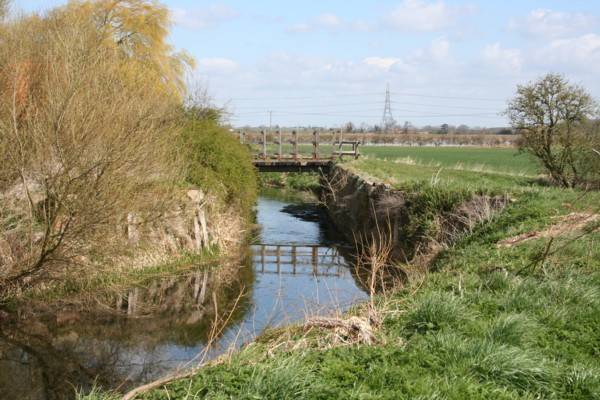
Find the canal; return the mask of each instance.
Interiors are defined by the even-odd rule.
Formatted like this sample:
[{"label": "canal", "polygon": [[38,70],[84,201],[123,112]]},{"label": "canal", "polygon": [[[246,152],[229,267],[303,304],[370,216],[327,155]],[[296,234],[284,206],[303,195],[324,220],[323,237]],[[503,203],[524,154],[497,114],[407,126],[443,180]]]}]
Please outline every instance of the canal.
[{"label": "canal", "polygon": [[252,340],[266,329],[300,321],[307,317],[341,312],[367,297],[344,256],[347,250],[328,224],[322,210],[313,203],[271,195],[259,197],[256,209],[258,228],[242,262],[206,270],[190,269],[189,273],[165,277],[119,293],[103,292],[78,301],[24,307],[2,324],[0,336],[0,399],[61,399],[73,397],[74,388],[90,389],[95,383],[106,389],[125,390],[216,357],[233,348],[238,348]]}]

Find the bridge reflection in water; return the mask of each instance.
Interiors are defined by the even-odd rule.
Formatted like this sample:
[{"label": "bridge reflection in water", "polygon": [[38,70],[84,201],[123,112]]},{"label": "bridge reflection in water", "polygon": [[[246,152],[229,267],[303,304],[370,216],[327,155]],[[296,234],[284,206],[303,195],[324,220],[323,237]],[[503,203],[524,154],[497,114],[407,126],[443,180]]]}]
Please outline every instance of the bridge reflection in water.
[{"label": "bridge reflection in water", "polygon": [[294,275],[302,275],[318,277],[339,277],[349,273],[347,265],[340,253],[337,247],[325,246],[306,244],[285,245],[271,244],[256,244],[252,246],[252,260],[256,271],[265,274]]}]

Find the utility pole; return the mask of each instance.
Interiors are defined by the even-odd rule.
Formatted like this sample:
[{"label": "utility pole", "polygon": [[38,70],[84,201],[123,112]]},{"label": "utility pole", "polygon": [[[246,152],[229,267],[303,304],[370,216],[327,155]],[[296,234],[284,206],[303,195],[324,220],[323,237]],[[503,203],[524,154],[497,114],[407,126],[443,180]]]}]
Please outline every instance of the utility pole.
[{"label": "utility pole", "polygon": [[386,91],[386,96],[384,110],[382,120],[382,130],[387,133],[389,129],[395,125],[395,121],[393,118],[391,107],[391,98],[389,84],[387,84]]},{"label": "utility pole", "polygon": [[270,111],[269,112],[269,134],[271,133],[272,121],[272,113],[274,112]]}]

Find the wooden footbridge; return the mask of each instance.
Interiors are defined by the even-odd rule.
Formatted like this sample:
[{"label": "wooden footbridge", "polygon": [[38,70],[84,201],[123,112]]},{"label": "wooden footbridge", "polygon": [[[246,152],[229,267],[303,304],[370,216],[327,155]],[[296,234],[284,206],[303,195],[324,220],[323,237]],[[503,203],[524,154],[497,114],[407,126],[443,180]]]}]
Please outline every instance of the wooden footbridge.
[{"label": "wooden footbridge", "polygon": [[[309,140],[300,140],[297,131],[286,133],[278,130],[273,133],[262,130],[259,134],[250,134],[240,130],[239,134],[240,142],[251,146],[260,152],[253,154],[253,163],[259,172],[296,172],[323,171],[329,169],[333,162],[348,157],[359,158],[359,141],[343,141],[343,132],[339,131],[329,135],[332,140],[321,140],[319,131],[315,130]],[[310,154],[305,150],[311,149]],[[284,152],[284,148],[290,152]]]}]

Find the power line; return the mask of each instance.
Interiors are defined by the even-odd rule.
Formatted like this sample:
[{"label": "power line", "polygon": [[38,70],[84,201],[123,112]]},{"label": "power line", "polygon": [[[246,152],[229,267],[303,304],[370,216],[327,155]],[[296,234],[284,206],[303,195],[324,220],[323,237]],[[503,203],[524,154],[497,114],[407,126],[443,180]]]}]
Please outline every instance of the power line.
[{"label": "power line", "polygon": [[[354,97],[377,96],[382,93],[372,92],[367,92],[355,93],[326,94],[322,95],[300,96],[255,97],[249,97],[231,98],[223,102],[244,101],[267,100],[285,101],[292,100],[315,100],[327,98]],[[504,103],[507,100],[495,98],[456,96],[435,95],[401,91],[390,91],[390,95],[401,96],[431,98],[456,100],[475,101],[498,102]]]},{"label": "power line", "polygon": [[503,102],[506,100],[487,98],[467,97],[449,96],[429,95],[412,93],[408,92],[393,92],[393,94],[399,95],[419,97],[430,98],[448,99],[457,100],[480,101]]},{"label": "power line", "polygon": [[[293,115],[316,116],[343,117],[358,118],[375,118],[379,117],[373,114],[369,115],[362,115],[352,114],[345,112],[332,113],[310,112],[279,111],[271,110],[274,115]],[[455,114],[440,114],[430,113],[432,114],[411,115],[407,114],[406,117],[411,118],[426,118],[430,117],[434,118],[443,117],[496,117],[501,116],[497,113],[493,113],[477,113]],[[265,111],[260,112],[244,113],[237,113],[233,115],[237,116],[264,115]],[[419,112],[414,110],[413,110],[410,112]]]}]

